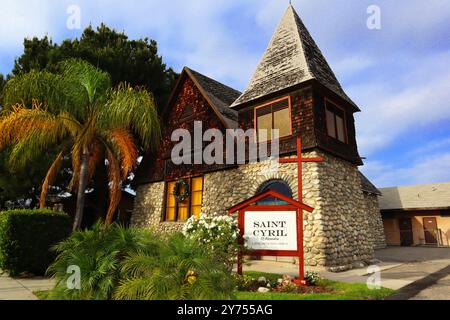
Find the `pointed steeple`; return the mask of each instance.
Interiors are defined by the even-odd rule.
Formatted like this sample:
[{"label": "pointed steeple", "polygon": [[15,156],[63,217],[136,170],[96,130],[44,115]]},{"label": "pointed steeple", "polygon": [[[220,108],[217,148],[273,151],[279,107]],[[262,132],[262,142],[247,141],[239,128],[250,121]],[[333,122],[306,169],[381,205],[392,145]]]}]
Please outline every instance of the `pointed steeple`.
[{"label": "pointed steeple", "polygon": [[307,29],[291,4],[289,6],[274,34],[251,80],[243,94],[232,104],[232,108],[265,96],[291,87],[312,79],[316,79],[320,83],[350,103],[357,108],[353,101],[347,96],[323,55]]}]

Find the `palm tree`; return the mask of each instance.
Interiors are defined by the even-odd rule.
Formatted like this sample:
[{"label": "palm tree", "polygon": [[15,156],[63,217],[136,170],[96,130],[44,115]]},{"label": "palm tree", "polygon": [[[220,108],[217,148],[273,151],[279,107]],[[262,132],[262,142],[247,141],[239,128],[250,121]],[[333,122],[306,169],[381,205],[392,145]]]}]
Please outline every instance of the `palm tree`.
[{"label": "palm tree", "polygon": [[21,168],[32,160],[38,160],[41,155],[53,151],[56,155],[43,183],[40,199],[40,206],[45,207],[48,190],[58,175],[63,159],[71,156],[73,173],[69,188],[77,192],[76,213],[74,219],[73,230],[79,229],[82,221],[86,189],[98,163],[103,160],[107,164],[109,181],[109,205],[105,221],[107,225],[111,223],[115,211],[121,198],[122,184],[137,164],[138,148],[135,138],[139,139],[141,145],[146,149],[160,140],[160,127],[154,97],[143,88],[133,88],[126,84],[122,84],[117,88],[112,88],[109,74],[98,69],[88,63],[81,60],[72,59],[61,63],[58,73],[40,72],[35,71],[14,77],[6,84],[3,94],[4,109],[0,118],[0,150],[8,146],[12,147],[9,162],[12,167]]}]

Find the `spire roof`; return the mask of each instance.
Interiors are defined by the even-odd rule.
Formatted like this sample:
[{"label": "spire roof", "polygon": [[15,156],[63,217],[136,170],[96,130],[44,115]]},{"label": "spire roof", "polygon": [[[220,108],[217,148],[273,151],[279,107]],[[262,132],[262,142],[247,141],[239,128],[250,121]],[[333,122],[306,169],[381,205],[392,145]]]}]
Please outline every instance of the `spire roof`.
[{"label": "spire roof", "polygon": [[251,80],[243,94],[231,105],[232,108],[265,96],[310,80],[314,79],[344,99],[357,108],[354,102],[347,96],[317,45],[295,10],[291,4],[287,10],[276,30]]}]

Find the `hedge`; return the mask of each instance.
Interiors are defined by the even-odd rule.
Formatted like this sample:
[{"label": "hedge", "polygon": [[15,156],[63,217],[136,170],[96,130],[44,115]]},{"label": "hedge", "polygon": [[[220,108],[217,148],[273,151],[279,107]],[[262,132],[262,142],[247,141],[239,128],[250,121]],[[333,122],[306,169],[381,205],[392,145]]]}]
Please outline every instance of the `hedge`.
[{"label": "hedge", "polygon": [[70,236],[71,230],[71,220],[68,215],[54,212],[50,210],[11,210],[9,211],[0,212],[0,269],[8,272],[12,276],[16,276],[22,273],[27,272],[36,275],[44,275],[49,265],[54,261],[55,253],[50,249],[54,245]]}]

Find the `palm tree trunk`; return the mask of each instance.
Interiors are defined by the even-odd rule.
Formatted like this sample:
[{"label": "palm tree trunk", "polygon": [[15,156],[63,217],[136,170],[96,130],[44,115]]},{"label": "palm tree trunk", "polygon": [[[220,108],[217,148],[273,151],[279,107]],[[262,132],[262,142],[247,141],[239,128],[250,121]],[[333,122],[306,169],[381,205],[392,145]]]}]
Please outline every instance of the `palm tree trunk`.
[{"label": "palm tree trunk", "polygon": [[74,221],[73,226],[73,231],[80,229],[83,217],[84,208],[85,202],[85,193],[88,180],[88,163],[89,159],[88,157],[89,153],[87,149],[88,148],[84,148],[81,158],[81,162],[79,176],[79,183],[77,195],[76,209]]}]

